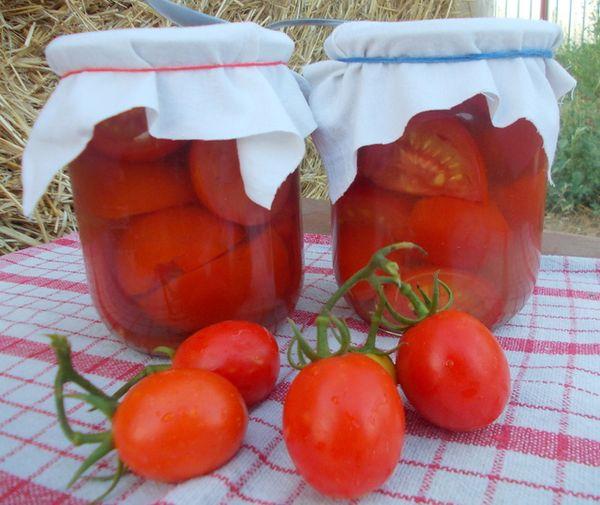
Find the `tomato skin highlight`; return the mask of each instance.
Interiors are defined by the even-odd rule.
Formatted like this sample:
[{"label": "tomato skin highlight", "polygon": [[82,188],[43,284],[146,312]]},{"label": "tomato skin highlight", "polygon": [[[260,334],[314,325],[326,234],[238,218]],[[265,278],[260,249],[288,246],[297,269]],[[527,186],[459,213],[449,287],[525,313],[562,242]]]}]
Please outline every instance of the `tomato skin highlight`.
[{"label": "tomato skin highlight", "polygon": [[335,498],[357,498],[376,489],[392,474],[401,454],[405,428],[404,409],[394,382],[381,366],[366,356],[354,353],[315,361],[301,371],[292,383],[284,404],[283,421],[283,435],[289,453],[300,474],[312,486],[324,495]]},{"label": "tomato skin highlight", "polygon": [[279,350],[274,337],[266,328],[255,323],[244,321],[224,321],[204,328],[186,339],[178,348],[173,359],[173,368],[199,368],[212,371],[228,379],[240,392],[248,407],[255,405],[267,398],[274,388],[278,377],[280,366]]},{"label": "tomato skin highlight", "polygon": [[508,401],[510,394],[510,371],[505,355],[492,333],[480,322],[466,313],[448,310],[429,317],[406,332],[403,337],[397,353],[396,366],[399,382],[409,401],[420,415],[433,424],[452,431],[473,431],[487,426],[500,416]]},{"label": "tomato skin highlight", "polygon": [[248,416],[242,397],[235,387],[223,377],[206,370],[173,369],[151,375],[134,386],[120,404],[113,419],[113,431],[115,444],[120,457],[127,467],[140,476],[162,482],[175,483],[213,471],[227,462],[240,448],[248,424]]}]

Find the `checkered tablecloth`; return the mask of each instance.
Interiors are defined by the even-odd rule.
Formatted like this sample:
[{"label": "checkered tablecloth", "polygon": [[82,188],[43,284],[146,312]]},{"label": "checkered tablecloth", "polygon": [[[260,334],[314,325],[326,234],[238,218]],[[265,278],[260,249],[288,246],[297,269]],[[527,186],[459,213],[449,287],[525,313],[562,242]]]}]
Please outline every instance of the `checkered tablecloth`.
[{"label": "checkered tablecloth", "polygon": [[[358,503],[465,503],[556,504],[600,502],[600,260],[544,256],[538,284],[526,308],[496,332],[511,365],[513,392],[507,410],[493,426],[473,434],[453,434],[427,425],[407,405],[407,435],[401,462],[385,485]],[[17,504],[84,503],[100,495],[106,484],[91,480],[79,482],[68,491],[64,487],[90,447],[71,448],[57,425],[51,392],[56,366],[45,335],[53,331],[71,336],[75,366],[102,387],[112,391],[150,360],[109,335],[90,302],[77,235],[71,235],[50,244],[0,257],[0,502]],[[302,481],[287,455],[281,432],[282,402],[294,373],[282,358],[291,336],[288,326],[282,326],[277,335],[282,352],[280,382],[270,398],[251,412],[248,432],[241,450],[231,462],[210,475],[173,486],[147,481],[130,474],[125,477],[107,501],[114,503],[208,504],[217,503],[283,504],[324,503],[324,499]],[[318,307],[336,289],[331,268],[331,251],[329,237],[310,235],[305,239],[306,267],[305,286],[293,318],[309,332]],[[68,412],[79,430],[101,429],[99,418],[73,399]],[[357,339],[364,328],[342,304],[341,314],[348,317]],[[90,475],[107,475],[114,467],[114,458],[109,458]]]}]

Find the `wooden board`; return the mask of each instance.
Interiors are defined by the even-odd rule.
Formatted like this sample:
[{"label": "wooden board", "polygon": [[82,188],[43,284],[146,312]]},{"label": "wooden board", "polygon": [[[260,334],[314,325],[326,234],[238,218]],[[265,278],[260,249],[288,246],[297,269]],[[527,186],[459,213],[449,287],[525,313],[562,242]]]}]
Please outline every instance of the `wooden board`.
[{"label": "wooden board", "polygon": [[[542,249],[543,254],[588,257],[596,257],[600,258],[600,238],[559,232],[545,231],[543,236]],[[302,202],[304,230],[307,233],[329,234],[331,232],[330,215],[330,203],[326,200],[317,200],[304,198]]]}]

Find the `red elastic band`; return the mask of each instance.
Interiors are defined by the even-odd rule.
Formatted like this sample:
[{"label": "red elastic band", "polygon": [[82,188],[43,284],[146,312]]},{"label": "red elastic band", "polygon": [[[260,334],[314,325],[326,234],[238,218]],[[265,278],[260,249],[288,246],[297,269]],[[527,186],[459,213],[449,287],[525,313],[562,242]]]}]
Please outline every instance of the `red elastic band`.
[{"label": "red elastic band", "polygon": [[222,68],[253,67],[265,67],[282,65],[286,65],[286,62],[280,61],[274,61],[270,62],[249,62],[231,63],[219,64],[201,65],[166,67],[138,68],[97,67],[86,68],[69,71],[62,75],[61,79],[73,75],[90,72],[110,72],[133,73],[162,72],[201,70],[208,70]]}]

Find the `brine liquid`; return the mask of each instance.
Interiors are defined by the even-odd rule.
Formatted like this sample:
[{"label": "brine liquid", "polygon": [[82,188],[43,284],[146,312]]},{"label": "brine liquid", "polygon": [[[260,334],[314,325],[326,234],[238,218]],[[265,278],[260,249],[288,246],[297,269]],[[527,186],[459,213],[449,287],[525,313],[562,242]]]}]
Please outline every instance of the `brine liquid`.
[{"label": "brine liquid", "polygon": [[[427,113],[408,124],[403,137],[393,144],[364,147],[359,153],[357,178],[333,207],[334,264],[337,279],[340,284],[367,262],[377,249],[394,242],[412,241],[425,248],[427,256],[415,251],[399,251],[390,257],[399,263],[402,279],[430,294],[434,272],[439,271],[440,278],[452,288],[454,295],[454,308],[472,313],[490,327],[505,321],[520,310],[533,290],[539,266],[548,165],[541,139],[534,126],[524,118],[505,128],[493,128],[483,96],[478,96],[450,110]],[[368,321],[374,308],[375,293],[367,283],[359,283],[347,298],[362,318]],[[410,317],[412,308],[394,287],[386,287],[386,294],[397,310]]]},{"label": "brine liquid", "polygon": [[94,304],[106,325],[132,345],[150,351],[160,345],[175,345],[200,328],[227,319],[251,320],[272,327],[287,316],[297,301],[302,280],[302,252],[298,173],[291,174],[279,189],[271,212],[250,201],[243,190],[234,140],[212,142],[159,140],[148,137],[143,109],[135,109],[103,122],[96,127],[95,136],[86,149],[69,167],[87,275]]}]

